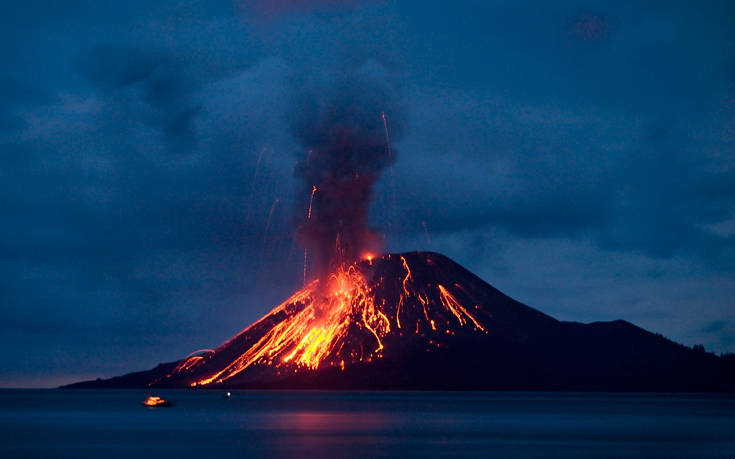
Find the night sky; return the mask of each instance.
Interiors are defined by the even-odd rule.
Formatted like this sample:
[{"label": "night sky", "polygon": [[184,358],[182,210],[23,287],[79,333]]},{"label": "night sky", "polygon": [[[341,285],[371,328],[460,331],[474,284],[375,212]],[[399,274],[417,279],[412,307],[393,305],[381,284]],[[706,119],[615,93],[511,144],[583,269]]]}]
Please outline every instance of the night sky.
[{"label": "night sky", "polygon": [[326,95],[335,82],[350,74],[391,89],[388,125],[394,139],[395,164],[379,178],[370,212],[372,225],[384,234],[388,251],[433,250],[453,258],[505,293],[558,319],[588,322],[621,318],[688,345],[703,344],[712,352],[735,352],[735,4],[731,2],[625,2],[507,2],[271,1],[83,1],[6,1],[0,19],[0,331],[0,386],[53,386],[86,378],[107,377],[181,358],[195,349],[215,347],[260,317],[301,285],[303,250],[294,239],[294,223],[305,214],[309,192],[293,171],[304,152],[292,126],[304,118],[303,95],[317,87]]}]

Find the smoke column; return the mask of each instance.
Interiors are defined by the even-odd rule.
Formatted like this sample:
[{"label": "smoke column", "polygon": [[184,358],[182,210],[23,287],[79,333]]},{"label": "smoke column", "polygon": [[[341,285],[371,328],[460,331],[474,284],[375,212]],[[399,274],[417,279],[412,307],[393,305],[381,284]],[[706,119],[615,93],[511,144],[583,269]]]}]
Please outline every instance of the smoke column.
[{"label": "smoke column", "polygon": [[391,153],[387,147],[382,112],[388,118],[392,138],[399,138],[401,118],[396,102],[396,90],[382,78],[359,73],[347,77],[328,88],[317,88],[301,94],[294,107],[292,127],[293,135],[301,143],[301,153],[294,174],[304,182],[299,195],[308,198],[316,185],[317,191],[313,197],[311,218],[297,222],[297,238],[314,256],[312,264],[320,275],[342,263],[349,263],[359,258],[364,251],[379,252],[383,245],[383,236],[369,225],[368,213],[373,194],[373,187],[386,167],[390,167],[395,159],[395,152]]}]

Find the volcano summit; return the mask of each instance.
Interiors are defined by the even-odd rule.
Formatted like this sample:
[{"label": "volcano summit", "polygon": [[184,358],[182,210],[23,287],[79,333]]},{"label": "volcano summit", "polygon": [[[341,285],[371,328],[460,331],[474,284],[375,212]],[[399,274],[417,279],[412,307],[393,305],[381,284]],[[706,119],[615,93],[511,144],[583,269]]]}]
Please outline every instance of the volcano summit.
[{"label": "volcano summit", "polygon": [[720,357],[684,346],[623,321],[589,323],[562,322],[513,300],[451,260],[437,253],[414,252],[388,255],[342,267],[323,279],[312,281],[258,321],[218,347],[149,370],[108,379],[77,383],[67,387],[178,387],[233,388],[410,389],[590,390],[609,391],[735,391],[735,360],[730,356]]}]

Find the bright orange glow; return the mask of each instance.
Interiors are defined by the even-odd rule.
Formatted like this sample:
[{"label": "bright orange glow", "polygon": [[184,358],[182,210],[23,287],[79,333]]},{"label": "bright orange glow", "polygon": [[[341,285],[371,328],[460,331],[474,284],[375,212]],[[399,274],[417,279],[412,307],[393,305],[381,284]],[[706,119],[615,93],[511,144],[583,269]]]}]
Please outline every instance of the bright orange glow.
[{"label": "bright orange glow", "polygon": [[442,303],[457,319],[461,325],[465,325],[466,321],[465,317],[470,319],[478,329],[485,331],[481,324],[460,304],[452,294],[447,291],[445,287],[440,284],[438,286],[441,296],[440,296]]},{"label": "bright orange glow", "polygon": [[168,403],[167,401],[157,396],[149,396],[149,397],[141,403],[146,406],[153,407],[167,405]]},{"label": "bright orange glow", "polygon": [[354,266],[341,268],[329,276],[325,286],[320,286],[317,279],[279,306],[283,310],[299,302],[307,304],[303,309],[275,325],[243,354],[219,372],[198,381],[195,385],[205,385],[226,380],[255,364],[279,365],[290,364],[314,370],[326,361],[332,366],[340,363],[332,359],[338,352],[337,346],[353,327],[367,331],[374,337],[375,347],[363,356],[367,361],[384,349],[382,339],[390,330],[390,323],[386,315],[377,308],[373,301],[373,296],[363,276]]},{"label": "bright orange glow", "polygon": [[[455,295],[476,304],[471,295],[458,284],[452,286],[453,293],[443,285],[416,279],[406,256],[400,256],[396,278],[385,279],[379,265],[366,269],[367,264],[360,262],[339,267],[328,277],[313,280],[265,316],[216,350],[190,356],[179,363],[169,376],[190,371],[196,376],[186,382],[193,387],[222,383],[252,367],[272,367],[280,376],[327,367],[334,367],[344,371],[347,366],[360,362],[369,362],[381,358],[397,344],[396,337],[412,334],[426,338],[431,347],[447,346],[438,336],[453,336],[466,325],[466,333],[488,332],[480,317],[491,317],[477,306],[465,307]],[[214,358],[221,349],[232,349],[229,344],[244,340],[248,345],[234,356],[223,361]],[[417,275],[425,276],[423,267],[415,266]],[[392,264],[390,254],[378,259]],[[365,254],[365,258],[373,265],[372,254]],[[208,366],[208,362],[219,362],[216,367]]]},{"label": "bright orange glow", "polygon": [[317,188],[314,184],[311,193],[310,199],[307,216],[307,221],[311,219],[313,200],[314,196],[317,190]]},{"label": "bright orange glow", "polygon": [[401,259],[403,267],[406,271],[406,275],[402,282],[403,292],[400,296],[396,310],[396,322],[399,329],[401,328],[400,320],[399,316],[404,303],[405,299],[411,296],[411,292],[407,289],[407,283],[411,277],[411,272],[406,260],[405,257],[401,256]]},{"label": "bright orange glow", "polygon": [[189,370],[192,368],[204,358],[201,356],[193,356],[184,360],[174,369],[174,373],[177,373]]}]

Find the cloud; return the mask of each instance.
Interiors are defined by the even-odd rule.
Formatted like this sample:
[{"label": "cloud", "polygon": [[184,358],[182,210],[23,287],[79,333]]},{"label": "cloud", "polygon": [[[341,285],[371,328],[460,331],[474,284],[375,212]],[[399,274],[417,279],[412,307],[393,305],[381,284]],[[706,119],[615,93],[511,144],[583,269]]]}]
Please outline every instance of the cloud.
[{"label": "cloud", "polygon": [[[489,92],[440,91],[436,95],[416,94],[407,104],[415,109],[410,136],[398,146],[410,157],[397,167],[398,191],[406,217],[401,229],[423,234],[423,223],[436,232],[449,232],[493,226],[506,229],[512,234],[527,237],[552,237],[578,234],[606,227],[613,214],[613,183],[608,175],[610,158],[606,156],[604,142],[611,141],[609,132],[597,132],[597,143],[587,142],[595,119],[557,109],[541,110],[509,102]],[[466,109],[477,116],[466,119]],[[457,105],[446,105],[450,101]]]},{"label": "cloud", "polygon": [[[274,104],[283,88],[284,69],[272,61],[222,81],[192,90],[185,96],[202,111],[190,128],[200,141],[197,149],[186,155],[171,155],[171,140],[146,115],[159,111],[146,109],[145,93],[156,70],[134,51],[135,70],[104,70],[84,97],[66,96],[31,114],[29,128],[18,137],[0,144],[3,186],[0,237],[0,289],[3,293],[3,327],[6,347],[19,339],[61,342],[67,351],[89,352],[86,346],[106,346],[104,335],[114,343],[98,353],[119,360],[116,366],[131,369],[186,354],[192,339],[211,345],[250,321],[292,287],[300,271],[293,256],[293,270],[286,269],[291,242],[290,213],[276,212],[266,234],[263,211],[278,194],[289,206],[292,148],[274,151],[263,126],[273,127],[282,110],[277,105],[268,110],[263,104]],[[143,347],[160,349],[144,364],[139,353]],[[54,365],[41,352],[30,351],[41,366]],[[169,104],[162,95],[154,95],[153,101],[165,111]],[[217,319],[203,327],[199,324],[213,308]],[[268,151],[262,154],[256,183],[251,183],[258,157],[267,145]],[[85,363],[70,356],[70,368]],[[5,358],[16,367],[19,356]],[[126,60],[117,55],[112,61]]]},{"label": "cloud", "polygon": [[726,326],[726,322],[721,320],[716,320],[718,321],[713,321],[706,324],[704,328],[701,330],[705,333],[717,333],[722,331]]},{"label": "cloud", "polygon": [[[665,10],[635,3],[624,7],[597,2],[525,5],[461,2],[451,8],[440,2],[275,2],[239,4],[198,1],[185,5],[156,1],[75,3],[61,7],[42,2],[14,4],[0,20],[0,44],[6,56],[0,84],[0,286],[4,347],[11,349],[0,363],[18,375],[41,367],[85,375],[102,369],[110,375],[185,355],[192,347],[215,345],[257,318],[301,282],[301,256],[293,238],[293,211],[302,216],[307,196],[294,174],[294,159],[303,151],[288,122],[310,112],[293,110],[293,95],[362,69],[401,89],[405,120],[386,111],[389,130],[396,134],[396,163],[377,180],[370,220],[385,234],[391,250],[432,249],[456,258],[519,299],[571,320],[629,318],[675,339],[732,350],[727,330],[705,334],[708,323],[731,322],[735,194],[732,156],[735,113],[730,2],[713,2],[694,10],[681,3]],[[351,89],[343,99],[361,99]],[[275,200],[272,222],[265,223]]]},{"label": "cloud", "polygon": [[22,113],[32,109],[37,106],[53,102],[54,98],[42,90],[18,77],[7,74],[0,74],[0,136],[11,134],[25,127],[26,123]]},{"label": "cloud", "polygon": [[173,55],[165,53],[125,46],[99,45],[79,55],[76,60],[76,69],[111,98],[110,103],[128,106],[132,113],[124,112],[120,116],[133,117],[140,116],[163,133],[171,149],[175,151],[190,151],[196,149],[196,137],[193,125],[194,119],[200,108],[192,101],[189,93],[193,89]]}]

